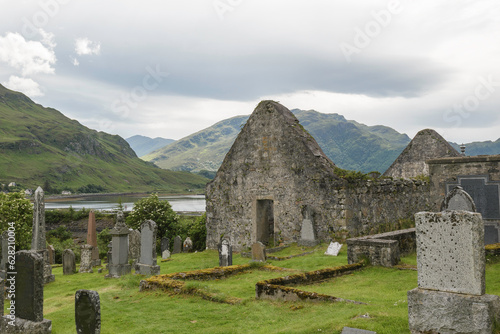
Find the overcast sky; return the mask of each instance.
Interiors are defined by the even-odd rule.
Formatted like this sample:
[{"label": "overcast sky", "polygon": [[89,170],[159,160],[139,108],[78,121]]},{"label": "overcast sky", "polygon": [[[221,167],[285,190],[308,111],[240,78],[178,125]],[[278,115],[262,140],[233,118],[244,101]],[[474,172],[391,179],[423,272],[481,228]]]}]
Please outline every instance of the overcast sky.
[{"label": "overcast sky", "polygon": [[0,0],[0,83],[14,90],[22,91],[38,103],[53,108],[91,128],[127,137],[138,134],[153,137],[179,139],[229,117],[250,114],[261,99],[277,100],[288,108],[313,109],[323,113],[336,113],[368,125],[386,125],[412,137],[421,129],[434,128],[448,140],[459,142],[495,140],[500,137],[500,6],[499,0],[441,1],[396,1],[192,0],[185,1],[161,0],[132,1],[128,0]]}]

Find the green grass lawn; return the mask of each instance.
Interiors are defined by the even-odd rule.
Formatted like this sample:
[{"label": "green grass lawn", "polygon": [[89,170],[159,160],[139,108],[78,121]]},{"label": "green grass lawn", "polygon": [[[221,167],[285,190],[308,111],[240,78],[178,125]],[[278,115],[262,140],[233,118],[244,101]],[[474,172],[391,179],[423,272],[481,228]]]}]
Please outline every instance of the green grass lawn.
[{"label": "green grass lawn", "polygon": [[[241,299],[240,303],[233,305],[208,301],[196,296],[174,294],[162,291],[139,292],[139,283],[144,277],[131,274],[117,279],[105,279],[106,269],[103,273],[81,274],[63,276],[61,267],[52,269],[57,281],[44,286],[44,318],[52,320],[53,334],[75,333],[74,314],[74,294],[79,289],[97,290],[101,298],[102,333],[322,333],[340,333],[344,326],[366,329],[382,333],[409,333],[406,292],[417,286],[417,271],[378,267],[367,267],[354,273],[298,288],[366,303],[362,305],[348,303],[308,302],[281,302],[255,299],[255,283],[261,280],[324,268],[339,266],[348,263],[345,245],[338,257],[322,255],[328,246],[324,244],[316,248],[313,254],[282,261],[268,261],[272,265],[289,269],[282,272],[255,269],[220,280],[188,282],[198,288],[202,288],[221,297],[235,297]],[[217,251],[209,250],[203,252],[188,254],[174,254],[171,261],[162,262],[158,259],[162,274],[210,268],[218,265]],[[500,263],[487,264],[486,275],[487,293],[500,295]],[[273,255],[285,256],[304,252],[304,248],[293,246]],[[234,253],[233,264],[246,264],[251,260]],[[417,258],[413,255],[402,259],[403,263],[415,265]],[[310,252],[314,248],[305,248]]]}]

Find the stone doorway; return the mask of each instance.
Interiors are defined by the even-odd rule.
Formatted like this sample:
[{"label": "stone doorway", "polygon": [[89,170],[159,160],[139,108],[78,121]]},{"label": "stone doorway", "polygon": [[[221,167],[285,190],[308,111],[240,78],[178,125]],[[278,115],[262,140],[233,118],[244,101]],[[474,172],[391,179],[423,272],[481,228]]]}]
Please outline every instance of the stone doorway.
[{"label": "stone doorway", "polygon": [[274,236],[274,201],[270,199],[263,199],[261,200],[257,200],[256,207],[256,241],[261,241],[264,245],[273,247],[275,243]]}]

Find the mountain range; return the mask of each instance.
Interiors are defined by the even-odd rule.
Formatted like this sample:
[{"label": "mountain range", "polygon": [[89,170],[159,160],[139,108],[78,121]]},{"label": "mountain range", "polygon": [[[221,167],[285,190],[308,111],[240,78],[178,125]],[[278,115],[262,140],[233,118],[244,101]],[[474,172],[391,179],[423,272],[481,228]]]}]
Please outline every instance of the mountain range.
[{"label": "mountain range", "polygon": [[98,191],[121,192],[160,191],[174,193],[185,193],[189,190],[201,191],[208,180],[203,177],[184,172],[175,172],[161,169],[138,158],[127,142],[119,136],[96,131],[85,127],[75,120],[71,120],[55,109],[47,108],[35,103],[22,93],[9,90],[0,84],[0,184],[16,183],[24,188],[34,188],[41,185],[47,190],[64,190],[93,189]]},{"label": "mountain range", "polygon": [[160,137],[152,138],[145,136],[140,135],[136,135],[125,139],[137,155],[139,157],[146,155],[156,150],[166,146],[169,144],[174,142],[176,140],[163,138]]}]

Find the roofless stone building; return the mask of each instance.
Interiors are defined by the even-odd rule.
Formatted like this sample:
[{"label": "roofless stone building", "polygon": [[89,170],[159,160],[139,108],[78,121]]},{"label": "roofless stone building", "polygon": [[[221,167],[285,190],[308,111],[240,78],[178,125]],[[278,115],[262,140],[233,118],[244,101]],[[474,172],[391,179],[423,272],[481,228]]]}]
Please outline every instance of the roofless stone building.
[{"label": "roofless stone building", "polygon": [[373,180],[342,177],[335,165],[323,152],[313,137],[301,126],[296,118],[287,108],[274,101],[262,101],[253,112],[226,156],[213,181],[207,185],[207,247],[215,250],[222,237],[230,240],[234,250],[250,247],[252,243],[259,241],[267,245],[285,244],[300,241],[302,221],[313,222],[314,238],[328,242],[334,235],[354,236],[398,228],[394,224],[403,219],[411,219],[414,213],[428,209],[429,186],[425,182],[414,180],[394,180],[387,179]]}]

